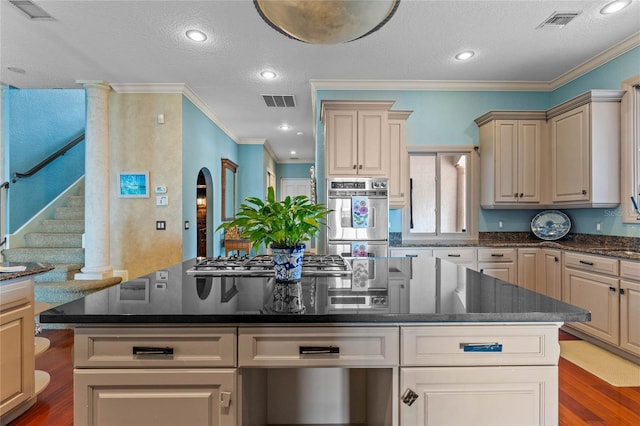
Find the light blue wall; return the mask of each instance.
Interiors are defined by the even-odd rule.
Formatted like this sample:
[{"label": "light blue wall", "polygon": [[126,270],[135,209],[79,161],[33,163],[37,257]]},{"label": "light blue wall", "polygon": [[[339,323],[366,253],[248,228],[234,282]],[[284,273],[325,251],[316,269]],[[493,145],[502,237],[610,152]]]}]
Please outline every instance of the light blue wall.
[{"label": "light blue wall", "polygon": [[[552,92],[496,91],[442,91],[420,90],[409,91],[357,90],[322,90],[317,92],[316,115],[316,168],[318,172],[319,199],[324,200],[324,140],[323,125],[320,118],[321,100],[395,100],[392,110],[413,110],[406,124],[406,140],[408,145],[478,145],[479,131],[473,120],[490,110],[545,110],[591,89],[619,89],[621,81],[640,73],[640,48],[635,48],[575,80]],[[603,235],[640,236],[640,225],[622,225],[618,210],[596,209],[572,209],[566,211],[574,220],[573,232],[586,233],[595,233],[595,223],[601,223]],[[529,231],[531,220],[538,210],[479,210],[479,228],[480,232],[495,231]],[[401,232],[401,210],[393,210],[390,215],[390,231]],[[498,228],[498,221],[503,221],[503,229]]]},{"label": "light blue wall", "polygon": [[[17,172],[24,173],[61,148],[85,130],[85,91],[81,89],[22,89],[10,88],[5,91],[4,103],[5,107],[5,170],[10,174],[2,179],[8,178]],[[75,181],[85,173],[85,145],[83,141],[31,177],[21,179],[11,184],[8,194],[8,207],[7,232],[13,233]]]},{"label": "light blue wall", "polygon": [[[183,220],[190,222],[190,230],[183,230],[183,259],[189,259],[195,257],[197,248],[196,209],[196,184],[199,171],[203,168],[207,168],[210,172],[213,179],[213,200],[214,230],[221,222],[221,207],[220,203],[221,191],[221,159],[226,157],[238,164],[238,145],[212,121],[187,99],[183,96],[182,133],[182,142],[183,146],[182,155],[182,186]],[[215,232],[213,244],[213,255],[218,256],[221,252],[221,241],[222,231]]]}]

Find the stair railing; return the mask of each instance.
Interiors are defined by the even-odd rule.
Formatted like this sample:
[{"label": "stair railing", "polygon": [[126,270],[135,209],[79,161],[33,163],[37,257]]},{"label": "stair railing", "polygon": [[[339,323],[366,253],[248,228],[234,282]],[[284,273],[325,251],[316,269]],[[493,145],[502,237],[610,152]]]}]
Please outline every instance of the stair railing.
[{"label": "stair railing", "polygon": [[63,155],[72,148],[81,142],[86,137],[84,132],[68,143],[57,151],[46,158],[28,171],[23,173],[15,172],[12,177],[12,182],[16,183],[18,179],[24,178],[32,176],[40,170],[46,166],[59,157]]}]

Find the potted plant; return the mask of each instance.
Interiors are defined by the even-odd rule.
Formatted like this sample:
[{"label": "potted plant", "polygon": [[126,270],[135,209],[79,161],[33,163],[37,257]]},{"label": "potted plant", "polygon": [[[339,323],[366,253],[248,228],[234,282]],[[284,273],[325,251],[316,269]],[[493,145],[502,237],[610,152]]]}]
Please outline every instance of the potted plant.
[{"label": "potted plant", "polygon": [[[241,204],[234,220],[221,224],[217,229],[225,229],[236,226],[242,230],[242,236],[249,239],[253,247],[257,250],[263,245],[270,247],[273,256],[276,284],[276,293],[273,299],[280,299],[283,305],[301,304],[298,308],[302,310],[301,291],[300,286],[287,286],[287,284],[299,284],[301,278],[302,260],[305,248],[304,242],[316,236],[320,230],[320,226],[325,224],[324,220],[329,212],[323,204],[313,204],[307,196],[300,195],[293,197],[288,196],[282,201],[276,201],[274,188],[269,186],[266,201],[255,197],[246,198],[245,203]],[[281,309],[276,308],[273,310],[291,312],[296,310],[285,307]]]}]

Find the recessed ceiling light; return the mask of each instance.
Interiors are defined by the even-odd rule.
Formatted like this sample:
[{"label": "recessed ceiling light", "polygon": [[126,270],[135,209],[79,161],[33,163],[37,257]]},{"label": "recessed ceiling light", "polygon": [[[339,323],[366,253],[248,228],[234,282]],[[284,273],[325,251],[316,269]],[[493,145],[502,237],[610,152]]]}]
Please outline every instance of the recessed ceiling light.
[{"label": "recessed ceiling light", "polygon": [[472,51],[465,51],[458,53],[455,57],[455,59],[460,60],[462,61],[467,60],[474,56],[475,53]]},{"label": "recessed ceiling light", "polygon": [[201,42],[205,41],[207,39],[207,35],[203,32],[198,30],[189,30],[187,31],[186,32],[186,36],[190,39],[194,41]]},{"label": "recessed ceiling light", "polygon": [[299,131],[300,132],[297,132],[298,137],[299,136],[303,135],[303,132]]},{"label": "recessed ceiling light", "polygon": [[279,126],[279,128],[282,130],[290,130],[291,128],[291,126],[285,123],[284,123]]},{"label": "recessed ceiling light", "polygon": [[631,0],[616,0],[612,2],[603,7],[600,11],[601,14],[610,14],[615,13],[623,9],[628,6],[631,2]]},{"label": "recessed ceiling light", "polygon": [[290,153],[291,155],[295,155],[296,153],[296,151],[291,151]]},{"label": "recessed ceiling light", "polygon": [[263,71],[259,74],[265,79],[268,80],[275,79],[277,75],[276,74],[276,73],[272,71],[266,70],[267,71]]}]

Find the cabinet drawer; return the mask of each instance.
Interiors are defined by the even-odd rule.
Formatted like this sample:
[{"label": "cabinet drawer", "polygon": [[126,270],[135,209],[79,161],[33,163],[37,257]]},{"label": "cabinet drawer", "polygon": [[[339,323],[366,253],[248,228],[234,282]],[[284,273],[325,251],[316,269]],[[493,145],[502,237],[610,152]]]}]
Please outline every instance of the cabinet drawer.
[{"label": "cabinet drawer", "polygon": [[633,280],[640,281],[640,262],[635,262],[622,260],[620,263],[620,276],[624,278],[632,279]]},{"label": "cabinet drawer", "polygon": [[572,252],[564,252],[564,262],[565,266],[574,268],[617,276],[619,272],[619,261],[616,259],[598,256],[581,254]]},{"label": "cabinet drawer", "polygon": [[514,262],[517,256],[515,248],[478,248],[478,262]]},{"label": "cabinet drawer", "polygon": [[[559,324],[539,325],[532,326],[511,324],[507,326],[484,326],[450,325],[423,327],[403,327],[401,337],[401,361],[403,366],[429,366],[518,365],[556,365],[559,357],[559,347],[557,340]],[[501,345],[501,351],[491,352],[483,352],[478,345],[495,345]]]},{"label": "cabinet drawer", "polygon": [[346,366],[398,366],[399,354],[399,332],[397,327],[301,327],[291,328],[283,328],[243,328],[239,330],[238,351],[238,362],[240,367],[253,366],[309,367]]},{"label": "cabinet drawer", "polygon": [[447,260],[458,263],[476,262],[476,248],[451,248],[443,249],[437,248],[439,249],[433,249],[433,256],[439,258]]},{"label": "cabinet drawer", "polygon": [[33,283],[31,279],[27,279],[7,284],[3,284],[0,288],[0,310],[3,310],[22,305],[27,304],[33,301]]},{"label": "cabinet drawer", "polygon": [[[75,333],[74,351],[76,368],[114,367],[119,368],[136,367],[210,367],[235,366],[236,354],[236,328],[167,327],[162,329],[142,328],[76,328]],[[173,354],[163,354],[157,353],[166,349]]]}]

